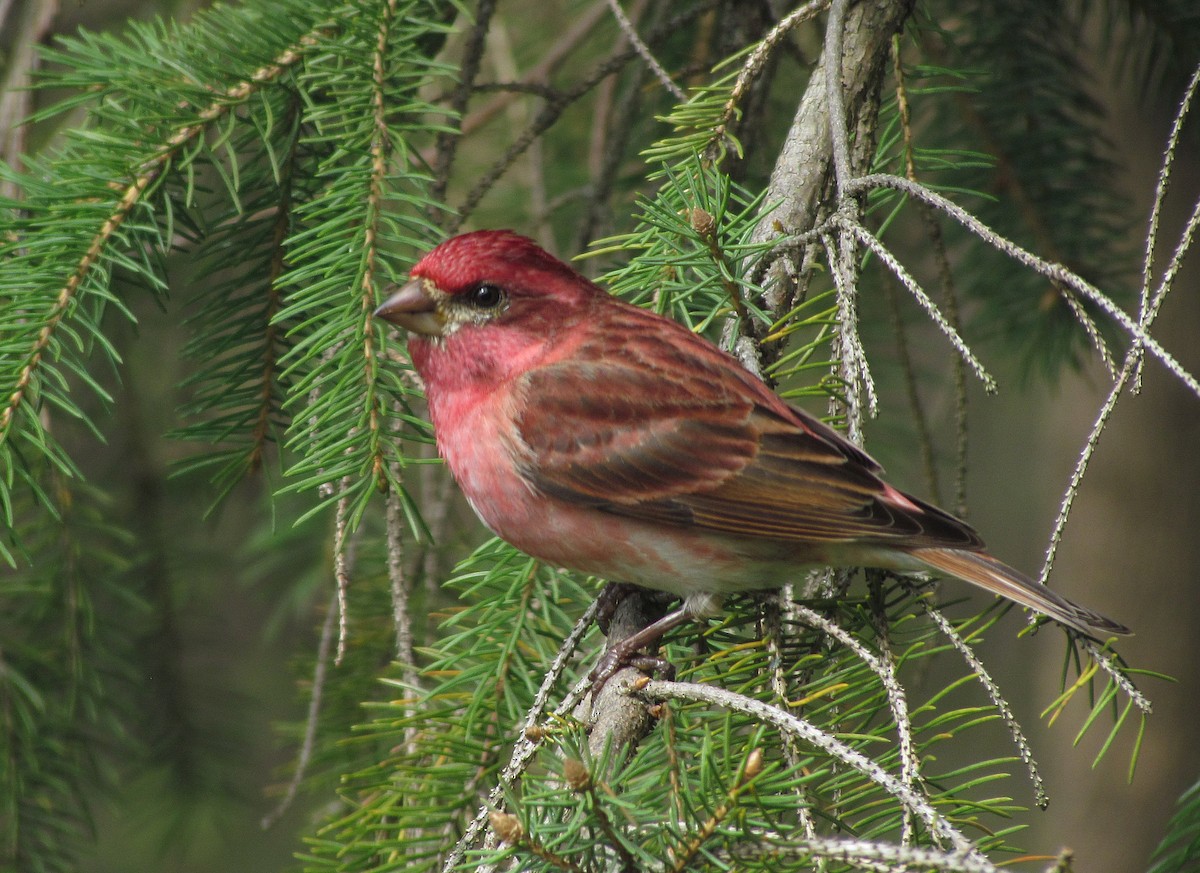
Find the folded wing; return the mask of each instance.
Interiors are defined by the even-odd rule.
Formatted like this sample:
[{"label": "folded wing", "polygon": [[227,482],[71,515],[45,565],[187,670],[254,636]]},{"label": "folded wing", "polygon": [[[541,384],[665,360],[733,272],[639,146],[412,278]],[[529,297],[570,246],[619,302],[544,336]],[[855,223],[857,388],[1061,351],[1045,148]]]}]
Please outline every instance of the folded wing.
[{"label": "folded wing", "polygon": [[523,378],[518,428],[528,451],[521,470],[531,486],[546,494],[608,512],[670,525],[693,526],[741,537],[793,541],[981,549],[982,543],[970,527],[932,506],[903,494],[882,481],[879,467],[869,456],[813,417],[788,405],[754,379],[741,377],[725,356],[685,331],[688,340],[670,346],[670,358],[663,361],[662,342],[638,342],[635,331],[618,354],[578,348],[569,359],[533,370]]}]

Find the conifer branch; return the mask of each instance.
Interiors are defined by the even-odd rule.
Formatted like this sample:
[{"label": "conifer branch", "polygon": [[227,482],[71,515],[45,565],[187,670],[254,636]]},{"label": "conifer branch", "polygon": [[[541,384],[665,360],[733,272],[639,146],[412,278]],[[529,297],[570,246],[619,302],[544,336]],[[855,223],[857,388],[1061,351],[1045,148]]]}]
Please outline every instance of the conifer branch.
[{"label": "conifer branch", "polygon": [[953,626],[942,612],[925,599],[922,603],[926,612],[958,652],[985,690],[1008,730],[1020,757],[1026,768],[1034,789],[1036,805],[1043,810],[1049,805],[1049,798],[1030,745],[1009,704],[1002,694],[999,687],[966,640]]},{"label": "conifer branch", "polygon": [[639,686],[637,693],[653,701],[675,700],[698,701],[744,713],[794,736],[858,771],[913,811],[939,840],[946,840],[957,849],[981,858],[962,833],[936,811],[927,800],[887,772],[876,762],[854,750],[832,735],[821,730],[804,720],[757,700],[719,687],[695,683],[648,680]]},{"label": "conifer branch", "polygon": [[881,260],[918,302],[941,332],[946,336],[963,361],[970,365],[988,393],[995,393],[998,389],[995,381],[962,338],[928,295],[891,252],[859,222],[847,218],[835,217],[834,221],[852,234]]},{"label": "conifer branch", "polygon": [[323,29],[305,36],[279,54],[273,63],[263,66],[247,79],[227,88],[222,95],[197,113],[197,121],[177,129],[154,155],[143,162],[133,180],[125,188],[115,207],[91,239],[86,250],[57,294],[41,329],[25,357],[25,362],[0,415],[0,445],[7,439],[17,410],[25,399],[31,383],[56,330],[66,314],[82,282],[101,257],[109,241],[142,200],[143,196],[180,150],[235,107],[244,102],[261,86],[274,80],[304,57],[305,51],[318,44]]},{"label": "conifer branch", "polygon": [[386,78],[385,60],[389,42],[390,26],[396,15],[397,0],[387,0],[384,13],[380,19],[372,66],[373,86],[370,101],[373,118],[374,133],[369,147],[371,164],[363,239],[364,263],[360,284],[363,354],[363,386],[365,394],[366,428],[370,446],[372,474],[380,491],[387,488],[387,460],[380,446],[385,436],[381,415],[381,399],[377,396],[378,374],[378,357],[375,347],[375,330],[372,319],[378,301],[375,290],[378,254],[377,238],[383,203],[383,185],[387,172],[390,143],[386,114]]},{"label": "conifer branch", "polygon": [[941,195],[901,177],[884,174],[871,174],[853,179],[848,186],[852,192],[865,192],[875,188],[890,188],[902,191],[918,199],[926,201],[957,221],[983,241],[1040,274],[1063,284],[1094,303],[1118,323],[1131,337],[1153,353],[1193,394],[1200,398],[1200,381],[1158,342],[1096,287],[1062,265],[1046,261],[997,233],[968,212]]},{"label": "conifer branch", "polygon": [[713,129],[711,139],[704,153],[708,159],[714,160],[718,157],[717,150],[725,141],[735,120],[740,105],[762,74],[772,54],[789,34],[798,26],[812,19],[829,6],[831,0],[810,0],[803,5],[782,18],[760,42],[747,58],[727,99],[720,121]]}]

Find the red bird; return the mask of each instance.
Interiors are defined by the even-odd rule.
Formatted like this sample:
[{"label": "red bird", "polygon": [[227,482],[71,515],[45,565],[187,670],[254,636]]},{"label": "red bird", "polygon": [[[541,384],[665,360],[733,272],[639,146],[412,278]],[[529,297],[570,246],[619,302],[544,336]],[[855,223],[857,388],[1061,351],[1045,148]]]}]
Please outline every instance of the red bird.
[{"label": "red bird", "polygon": [[724,593],[781,587],[806,566],[870,567],[950,575],[1022,604],[1089,636],[1102,638],[1128,629],[1057,594],[989,555],[974,530],[946,512],[898,490],[880,478],[881,468],[870,456],[808,413],[787,404],[733,358],[671,319],[620,301],[524,237],[505,231],[480,231],[451,238],[425,255],[375,314],[410,331],[408,350],[424,385],[440,452],[476,512],[492,531],[525,553],[555,565],[684,597],[683,612],[699,613]]}]

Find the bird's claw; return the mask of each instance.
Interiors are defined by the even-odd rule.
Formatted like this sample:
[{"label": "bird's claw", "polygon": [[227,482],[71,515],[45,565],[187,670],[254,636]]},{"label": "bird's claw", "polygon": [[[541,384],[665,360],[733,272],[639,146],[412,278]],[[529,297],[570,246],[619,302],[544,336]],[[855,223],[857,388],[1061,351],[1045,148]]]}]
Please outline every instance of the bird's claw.
[{"label": "bird's claw", "polygon": [[676,672],[675,666],[665,659],[639,653],[635,650],[617,643],[602,656],[589,675],[591,683],[591,698],[594,702],[605,685],[617,672],[628,666],[648,674],[656,673],[669,681],[675,678]]}]

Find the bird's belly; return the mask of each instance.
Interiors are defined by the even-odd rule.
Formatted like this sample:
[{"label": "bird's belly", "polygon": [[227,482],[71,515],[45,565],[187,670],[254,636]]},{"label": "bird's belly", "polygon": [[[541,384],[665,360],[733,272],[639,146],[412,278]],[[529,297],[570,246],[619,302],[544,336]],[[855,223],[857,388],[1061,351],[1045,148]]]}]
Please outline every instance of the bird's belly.
[{"label": "bird's belly", "polygon": [[439,447],[474,511],[491,531],[524,552],[550,564],[616,581],[626,582],[685,596],[700,592],[725,593],[778,587],[799,578],[806,567],[827,564],[830,556],[814,547],[767,539],[734,537],[695,527],[668,525],[619,515],[536,492],[516,467],[517,446],[502,446],[504,429],[496,424],[506,416],[501,405],[483,404],[455,411],[468,425],[454,430],[447,440],[439,427]]},{"label": "bird's belly", "polygon": [[700,592],[726,593],[779,587],[801,577],[806,567],[825,563],[820,555],[803,553],[789,544],[727,537],[692,528],[668,527],[542,497],[522,507],[509,507],[507,512],[497,512],[497,507],[472,501],[472,506],[492,531],[524,552],[545,562],[614,581],[626,582],[683,596]]}]

